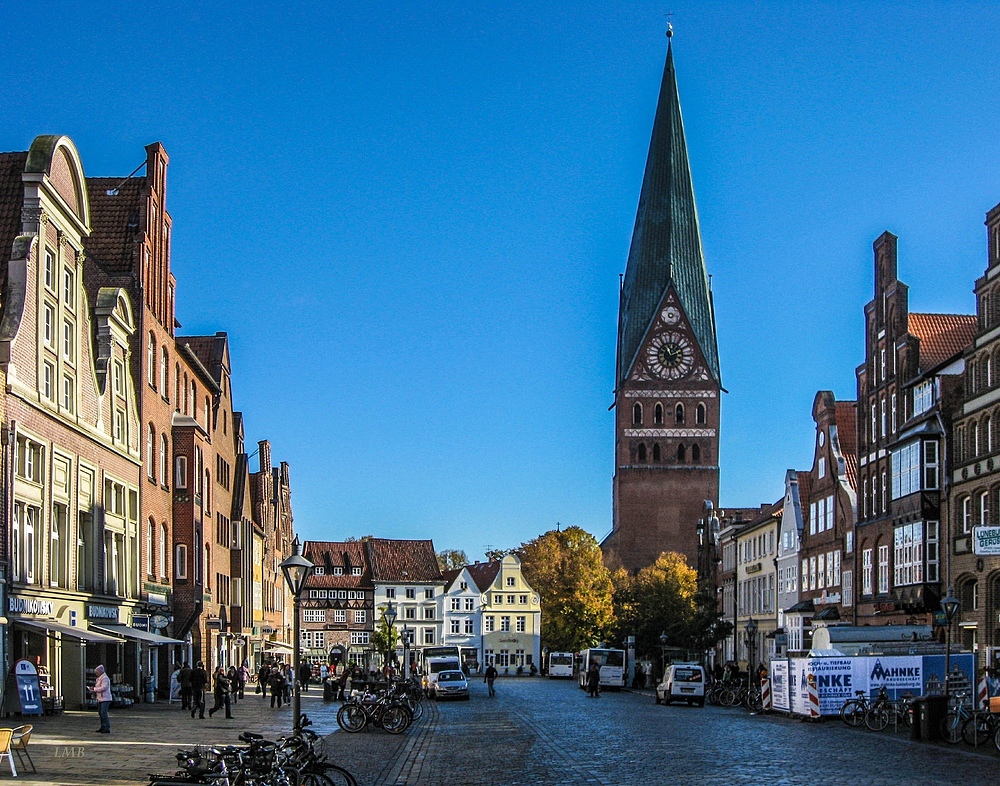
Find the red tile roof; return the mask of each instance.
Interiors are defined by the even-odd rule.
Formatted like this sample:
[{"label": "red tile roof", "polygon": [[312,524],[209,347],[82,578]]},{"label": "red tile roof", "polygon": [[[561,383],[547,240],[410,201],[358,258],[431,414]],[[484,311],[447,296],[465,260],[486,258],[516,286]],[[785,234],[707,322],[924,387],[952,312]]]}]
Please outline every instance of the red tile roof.
[{"label": "red tile roof", "polygon": [[373,578],[377,582],[414,583],[442,582],[443,578],[431,540],[395,540],[372,538],[364,541]]},{"label": "red tile roof", "polygon": [[858,469],[857,456],[857,401],[837,401],[835,413],[838,429],[838,437],[842,454],[845,460],[846,478],[852,489],[857,490],[857,473]]},{"label": "red tile roof", "polygon": [[[124,181],[120,178],[86,178],[90,199],[92,234],[85,242],[87,254],[109,272],[122,272],[131,271],[135,264],[135,243],[143,238],[142,216],[145,198],[146,177],[134,177]],[[117,189],[117,193],[107,193]]]},{"label": "red tile roof", "polygon": [[[334,542],[306,541],[303,548],[303,555],[317,566],[324,568],[324,575],[318,576],[314,574],[309,577],[307,588],[355,588],[372,586],[371,572],[366,562],[363,542]],[[353,567],[362,567],[362,576],[351,575]],[[343,568],[343,575],[333,575],[336,567]]]},{"label": "red tile roof", "polygon": [[962,352],[973,341],[978,329],[978,321],[976,315],[910,313],[908,319],[908,332],[920,339],[920,371],[926,371],[936,367]]},{"label": "red tile roof", "polygon": [[478,562],[472,565],[465,566],[480,592],[486,592],[492,585],[500,571],[501,565],[500,561],[492,561],[483,563]]}]

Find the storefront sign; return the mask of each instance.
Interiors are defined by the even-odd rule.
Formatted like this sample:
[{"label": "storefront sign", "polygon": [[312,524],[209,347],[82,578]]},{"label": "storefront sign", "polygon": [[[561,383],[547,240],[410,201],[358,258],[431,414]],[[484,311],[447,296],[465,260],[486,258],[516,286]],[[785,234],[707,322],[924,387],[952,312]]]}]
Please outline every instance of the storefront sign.
[{"label": "storefront sign", "polygon": [[973,527],[973,550],[975,555],[984,556],[1000,555],[1000,527]]},{"label": "storefront sign", "polygon": [[148,632],[150,628],[150,617],[147,615],[133,615],[131,627],[135,629],[146,631]]},{"label": "storefront sign", "polygon": [[87,613],[88,619],[93,619],[118,622],[119,618],[119,607],[115,606],[108,606],[91,604],[87,606]]},{"label": "storefront sign", "polygon": [[48,600],[43,600],[35,598],[27,598],[15,596],[8,596],[8,613],[37,616],[53,616],[53,602]]},{"label": "storefront sign", "polygon": [[[26,659],[16,661],[8,679],[7,688],[8,694],[13,686],[16,692],[20,715],[43,715],[41,690],[38,673],[35,665]],[[16,685],[11,685],[12,680]]]},{"label": "storefront sign", "polygon": [[758,563],[747,566],[746,571],[747,574],[754,574],[762,571],[763,567],[762,568],[762,563]]}]

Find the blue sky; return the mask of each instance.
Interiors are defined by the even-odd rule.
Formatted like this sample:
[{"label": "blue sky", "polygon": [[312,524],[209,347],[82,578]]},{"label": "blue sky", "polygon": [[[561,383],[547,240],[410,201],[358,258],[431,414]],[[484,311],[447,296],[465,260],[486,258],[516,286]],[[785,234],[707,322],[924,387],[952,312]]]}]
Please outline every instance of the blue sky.
[{"label": "blue sky", "polygon": [[972,313],[972,282],[986,267],[984,213],[1000,201],[1000,17],[989,3],[535,3],[14,3],[0,7],[0,150],[24,150],[38,133],[65,133],[75,140],[89,176],[125,175],[144,160],[143,145],[159,139],[171,155],[168,197],[182,334],[230,332],[237,407],[245,413],[248,443],[270,438],[275,458],[291,463],[296,526],[307,538],[424,537],[479,558],[487,546],[512,547],[556,525],[579,525],[602,538],[611,528],[612,400],[619,275],[624,269],[665,53],[666,10],[673,11],[675,59],[708,268],[713,277],[723,378],[722,507],[774,501],[781,493],[784,469],[809,467],[812,456],[811,401],[819,388],[854,398],[854,369],[863,359],[862,308],[872,294],[872,241],[885,229],[900,236],[900,276],[910,287],[911,310]]}]

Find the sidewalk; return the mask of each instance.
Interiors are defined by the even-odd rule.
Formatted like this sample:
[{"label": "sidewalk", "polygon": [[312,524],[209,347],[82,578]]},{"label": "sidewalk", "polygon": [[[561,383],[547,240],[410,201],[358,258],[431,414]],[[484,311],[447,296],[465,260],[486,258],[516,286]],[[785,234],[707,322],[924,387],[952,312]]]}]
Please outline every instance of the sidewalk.
[{"label": "sidewalk", "polygon": [[[148,783],[148,773],[173,773],[176,769],[175,751],[197,745],[239,744],[238,735],[249,729],[272,740],[291,731],[292,714],[288,705],[271,710],[269,698],[249,693],[233,709],[234,720],[226,720],[222,711],[216,713],[214,718],[194,719],[177,704],[143,704],[111,712],[112,734],[98,734],[99,719],[96,712],[72,711],[56,716],[20,719],[15,716],[0,720],[0,727],[13,727],[27,722],[35,725],[29,748],[38,772],[32,774],[28,765],[23,770],[15,757],[19,777],[14,780],[5,761],[0,767],[0,780],[31,786],[35,784],[70,786],[89,784],[120,786]],[[302,709],[314,723],[314,729],[323,737],[336,727],[337,702],[323,703],[321,689],[314,688],[302,696]]]}]

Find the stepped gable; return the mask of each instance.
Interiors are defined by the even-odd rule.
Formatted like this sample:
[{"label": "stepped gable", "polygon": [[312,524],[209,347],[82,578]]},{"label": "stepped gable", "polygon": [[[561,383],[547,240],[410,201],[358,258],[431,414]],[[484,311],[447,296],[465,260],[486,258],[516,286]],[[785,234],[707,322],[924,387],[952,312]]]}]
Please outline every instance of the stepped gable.
[{"label": "stepped gable", "polygon": [[380,582],[406,583],[411,582],[429,583],[443,581],[432,540],[396,540],[372,538],[364,542],[373,579]]},{"label": "stepped gable", "polygon": [[146,177],[135,177],[124,180],[112,177],[111,178],[86,178],[90,201],[92,233],[85,241],[86,254],[109,272],[129,272],[133,270],[136,239],[143,237],[142,218]]},{"label": "stepped gable", "polygon": [[925,372],[938,366],[964,351],[973,341],[978,330],[978,318],[974,315],[938,314],[924,313],[909,313],[908,318],[908,332],[920,339],[920,370]]},{"label": "stepped gable", "polygon": [[486,592],[493,584],[501,568],[501,564],[498,560],[484,563],[476,562],[475,564],[466,566],[466,569],[481,592]]}]

